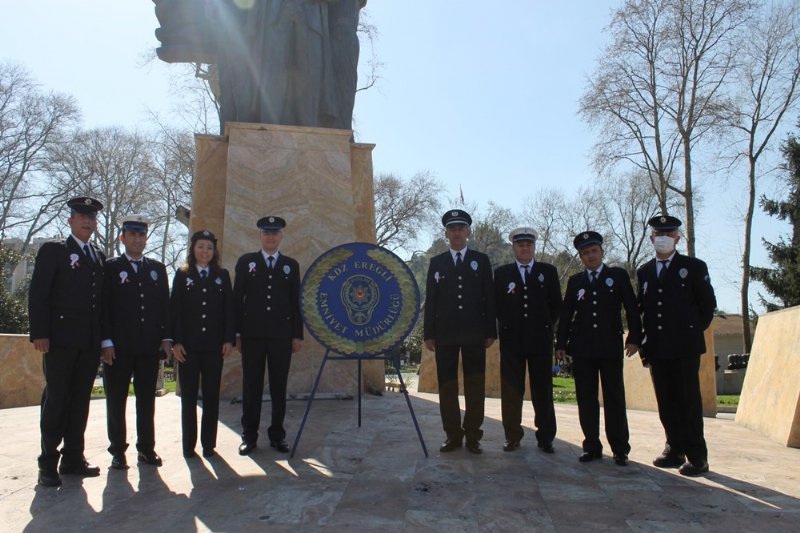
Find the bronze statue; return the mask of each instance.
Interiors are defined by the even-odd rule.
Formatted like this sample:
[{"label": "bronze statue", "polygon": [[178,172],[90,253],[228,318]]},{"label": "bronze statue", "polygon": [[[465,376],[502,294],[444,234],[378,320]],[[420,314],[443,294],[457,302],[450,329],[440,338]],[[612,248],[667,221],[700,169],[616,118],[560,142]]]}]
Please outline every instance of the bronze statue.
[{"label": "bronze statue", "polygon": [[218,72],[221,129],[228,122],[245,122],[350,129],[356,88],[359,49],[357,31],[359,13],[367,0],[153,0],[160,26],[155,32],[162,46],[156,50],[159,58],[168,62],[194,62],[215,64]]}]

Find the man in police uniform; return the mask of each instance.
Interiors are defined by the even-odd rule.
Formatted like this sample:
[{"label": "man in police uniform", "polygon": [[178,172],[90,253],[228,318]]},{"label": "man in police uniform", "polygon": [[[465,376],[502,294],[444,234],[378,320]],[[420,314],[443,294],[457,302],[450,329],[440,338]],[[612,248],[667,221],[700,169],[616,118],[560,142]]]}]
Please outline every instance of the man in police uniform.
[{"label": "man in police uniform", "polygon": [[240,256],[235,269],[234,294],[235,322],[237,334],[237,347],[242,355],[243,388],[242,441],[238,452],[246,456],[256,448],[261,414],[265,367],[268,371],[272,411],[271,424],[268,430],[270,446],[283,453],[287,453],[286,432],[283,425],[286,411],[286,394],[291,355],[302,348],[303,328],[299,305],[299,263],[278,251],[286,222],[276,215],[258,219],[256,226],[261,230],[261,250]]},{"label": "man in police uniform", "polygon": [[[424,309],[424,341],[427,349],[435,352],[441,416],[447,440],[440,447],[440,452],[450,452],[462,446],[462,438],[466,438],[467,449],[474,454],[482,453],[480,441],[483,435],[481,428],[484,417],[485,385],[485,351],[497,338],[492,287],[492,274],[490,261],[487,255],[467,248],[467,240],[470,234],[471,216],[464,211],[456,209],[447,212],[441,217],[450,246],[449,250],[432,258],[428,268]],[[462,426],[458,395],[458,371],[459,353],[461,353],[464,378],[465,413]]]},{"label": "man in police uniform", "polygon": [[716,300],[706,264],[701,260],[679,254],[676,249],[681,221],[673,216],[664,215],[653,217],[648,223],[652,229],[651,238],[657,256],[637,270],[639,306],[643,316],[644,338],[641,348],[641,355],[646,364],[650,365],[660,418],[666,434],[666,445],[663,453],[654,460],[654,465],[663,468],[678,467],[683,475],[696,476],[708,471],[707,450],[703,429],[702,406],[699,379],[700,357],[706,351],[704,332],[712,321]]},{"label": "man in police uniform", "polygon": [[[88,241],[97,228],[96,214],[104,206],[95,199],[87,197],[75,197],[66,202],[71,211],[67,221],[72,234],[64,241],[43,243],[37,255],[29,289],[30,338],[36,350],[43,353],[43,368],[45,379],[45,387],[42,395],[40,419],[41,437],[41,453],[38,459],[38,484],[49,487],[61,485],[60,475],[99,476],[99,468],[88,464],[84,456],[84,434],[87,424],[91,391],[99,364],[102,281],[105,256]],[[60,452],[57,446],[64,440]],[[60,456],[62,465],[57,470]]]},{"label": "man in police uniform", "polygon": [[553,360],[553,338],[555,326],[562,303],[557,269],[552,265],[534,260],[536,231],[526,226],[511,231],[509,236],[516,261],[495,269],[495,293],[501,357],[501,410],[506,441],[502,450],[510,452],[518,448],[524,432],[521,424],[526,365],[528,370],[532,402],[535,412],[534,421],[538,448],[547,453],[554,453],[553,442],[557,430],[553,398],[552,374]]},{"label": "man in police uniform", "polygon": [[584,434],[583,453],[579,458],[582,463],[602,458],[602,444],[599,438],[598,373],[602,384],[603,402],[606,433],[616,464],[626,466],[630,450],[623,376],[623,355],[621,311],[624,307],[629,334],[625,342],[624,353],[630,357],[638,351],[642,328],[635,295],[627,272],[622,268],[606,266],[603,261],[602,235],[593,231],[586,231],[575,236],[573,243],[586,270],[571,276],[568,282],[563,306],[557,330],[556,355],[560,360],[568,355],[572,357],[580,424]]},{"label": "man in police uniform", "polygon": [[129,387],[132,376],[136,400],[136,416],[138,461],[160,467],[163,462],[155,451],[154,419],[156,385],[160,358],[171,352],[171,343],[167,336],[169,293],[166,269],[162,263],[143,255],[146,244],[149,221],[145,216],[137,214],[123,217],[120,238],[126,253],[108,261],[104,278],[104,310],[102,354],[107,411],[107,428],[110,444],[108,450],[112,455],[111,467],[115,469],[127,469],[125,452],[128,446],[125,413]]}]

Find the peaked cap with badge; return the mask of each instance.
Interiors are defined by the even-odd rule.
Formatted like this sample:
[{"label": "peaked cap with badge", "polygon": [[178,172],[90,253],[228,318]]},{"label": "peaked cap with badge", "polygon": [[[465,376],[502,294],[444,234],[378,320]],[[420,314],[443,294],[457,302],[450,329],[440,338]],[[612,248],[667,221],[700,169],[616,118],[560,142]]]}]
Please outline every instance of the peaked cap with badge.
[{"label": "peaked cap with badge", "polygon": [[190,238],[192,246],[199,240],[206,240],[210,241],[216,245],[217,241],[216,237],[211,231],[207,230],[199,230],[192,234],[191,239]]},{"label": "peaked cap with badge", "polygon": [[456,224],[462,224],[470,226],[472,223],[472,219],[470,215],[465,211],[457,209],[452,210],[448,211],[441,217],[442,225],[445,227]]},{"label": "peaked cap with badge", "polygon": [[286,222],[283,218],[274,216],[266,216],[259,219],[256,224],[259,229],[264,232],[269,231],[280,231],[286,227]]},{"label": "peaked cap with badge", "polygon": [[121,219],[121,230],[124,231],[147,232],[148,227],[151,223],[149,218],[142,214],[131,214]]},{"label": "peaked cap with badge", "polygon": [[670,231],[678,229],[682,224],[681,220],[673,216],[667,215],[657,215],[648,220],[648,225],[657,231]]},{"label": "peaked cap with badge", "polygon": [[528,227],[521,227],[513,229],[509,234],[508,238],[510,242],[515,243],[513,242],[526,241],[535,242],[538,237],[538,233],[532,228]]},{"label": "peaked cap with badge", "polygon": [[94,198],[83,196],[70,198],[66,203],[67,206],[74,211],[84,214],[93,214],[103,209],[103,204]]},{"label": "peaked cap with badge", "polygon": [[578,251],[585,247],[596,244],[602,246],[603,241],[603,237],[598,233],[594,231],[587,231],[579,233],[575,236],[573,242],[574,246]]}]

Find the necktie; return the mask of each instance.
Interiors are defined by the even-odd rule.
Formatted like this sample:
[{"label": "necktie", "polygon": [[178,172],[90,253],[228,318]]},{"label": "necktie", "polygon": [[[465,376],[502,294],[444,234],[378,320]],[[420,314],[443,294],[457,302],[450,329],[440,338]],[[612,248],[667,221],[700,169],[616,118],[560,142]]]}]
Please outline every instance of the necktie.
[{"label": "necktie", "polygon": [[141,267],[141,260],[135,260],[131,261],[131,263],[133,266],[135,272],[138,273]]},{"label": "necktie", "polygon": [[203,268],[202,270],[201,268],[200,275],[201,279],[206,279],[208,274],[207,269]]},{"label": "necktie", "polygon": [[268,259],[268,269],[273,269],[273,264],[274,258],[273,256],[269,256]]},{"label": "necktie", "polygon": [[590,277],[591,279],[590,284],[592,287],[596,287],[597,283],[598,276],[598,272],[596,271],[591,271]]},{"label": "necktie", "polygon": [[86,255],[93,264],[94,262],[94,257],[90,248],[88,244],[84,244],[84,245],[83,249]]},{"label": "necktie", "polygon": [[523,283],[526,285],[528,284],[529,274],[530,265],[524,265]]},{"label": "necktie", "polygon": [[455,263],[456,267],[461,267],[463,263],[461,252],[457,252],[456,255],[456,261]]},{"label": "necktie", "polygon": [[659,260],[658,262],[661,264],[661,268],[659,273],[658,274],[658,281],[661,282],[665,278],[667,266],[669,262],[669,260]]}]

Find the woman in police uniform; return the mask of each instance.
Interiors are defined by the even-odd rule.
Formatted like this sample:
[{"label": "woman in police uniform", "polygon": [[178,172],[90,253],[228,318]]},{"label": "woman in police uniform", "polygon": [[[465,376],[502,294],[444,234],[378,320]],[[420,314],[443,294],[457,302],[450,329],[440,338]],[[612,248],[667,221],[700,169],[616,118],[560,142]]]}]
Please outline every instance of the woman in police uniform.
[{"label": "woman in police uniform", "polygon": [[200,436],[204,457],[213,457],[216,444],[221,376],[224,358],[231,354],[235,336],[231,280],[228,271],[220,267],[220,260],[215,237],[210,231],[202,230],[192,235],[186,264],[175,273],[171,296],[171,323],[174,357],[178,364],[178,377],[181,389],[183,447],[184,458],[196,457],[194,450],[197,438],[197,419],[196,408],[199,384],[202,380],[203,411]]}]

